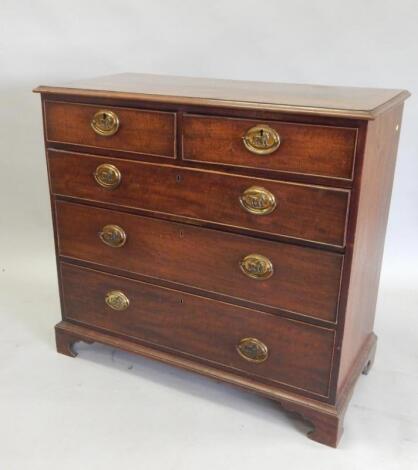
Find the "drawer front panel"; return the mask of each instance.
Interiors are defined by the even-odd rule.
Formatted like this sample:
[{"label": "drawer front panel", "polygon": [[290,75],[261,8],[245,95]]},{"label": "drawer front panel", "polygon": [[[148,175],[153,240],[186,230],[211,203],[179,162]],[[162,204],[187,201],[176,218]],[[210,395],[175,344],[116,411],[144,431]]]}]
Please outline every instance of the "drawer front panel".
[{"label": "drawer front panel", "polygon": [[[241,119],[185,115],[183,119],[183,159],[217,164],[311,175],[340,178],[351,180],[357,136],[357,129],[270,121],[256,121]],[[277,142],[273,141],[268,133],[275,131]],[[258,148],[251,145],[258,142]],[[248,130],[256,129],[247,134]]]},{"label": "drawer front panel", "polygon": [[[283,243],[260,240],[250,237],[140,216],[64,202],[56,202],[56,215],[60,255],[90,262],[227,295],[237,298],[334,322],[336,318],[343,255]],[[99,236],[104,227],[112,227],[113,245]],[[263,274],[260,256],[271,262],[272,273]],[[121,229],[125,235],[125,242],[119,236]],[[246,258],[247,264],[242,264]]]},{"label": "drawer front panel", "polygon": [[[49,151],[49,166],[53,193],[63,195],[143,209],[157,213],[168,214],[266,233],[338,246],[343,246],[345,242],[346,216],[348,207],[349,191],[274,181],[178,167],[169,165],[159,165],[108,158]],[[104,164],[113,164],[121,174],[121,183],[113,190],[105,189],[97,184],[93,176],[98,166]],[[261,199],[248,193],[248,189],[258,187],[275,198],[275,207],[271,212],[260,215],[253,213],[249,210],[254,205],[256,211],[265,204],[269,204],[267,198]],[[240,201],[245,196],[246,209]]]},{"label": "drawer front panel", "polygon": [[[45,101],[46,135],[48,141],[133,152],[175,158],[175,113],[153,111],[114,107],[85,105],[50,101]],[[100,132],[109,133],[101,136]]]},{"label": "drawer front panel", "polygon": [[[281,318],[268,314],[188,294],[69,265],[61,264],[65,318],[126,335],[163,347],[168,348],[269,381],[282,383],[320,395],[327,396],[328,392],[334,340],[334,331]],[[240,350],[247,357],[264,361],[259,363],[246,359],[238,353],[237,346],[245,338],[254,338],[267,348],[263,351],[257,351],[254,344],[247,344]]]}]

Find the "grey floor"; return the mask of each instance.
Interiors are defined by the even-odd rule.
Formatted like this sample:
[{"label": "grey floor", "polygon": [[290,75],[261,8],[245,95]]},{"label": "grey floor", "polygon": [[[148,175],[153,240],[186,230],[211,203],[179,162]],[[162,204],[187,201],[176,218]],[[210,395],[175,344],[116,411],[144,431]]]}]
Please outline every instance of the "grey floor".
[{"label": "grey floor", "polygon": [[307,426],[280,411],[274,403],[229,386],[100,345],[77,345],[79,355],[75,360],[58,354],[54,350],[53,326],[59,319],[58,297],[52,252],[20,260],[10,257],[0,268],[0,338],[2,350],[0,357],[0,470],[97,469],[182,469],[294,468],[362,470],[368,468],[413,470],[418,468],[418,390],[417,293],[404,282],[396,282],[384,271],[378,306],[376,329],[379,339],[377,359],[369,376],[361,377],[346,416],[344,436],[337,451],[306,439]]}]

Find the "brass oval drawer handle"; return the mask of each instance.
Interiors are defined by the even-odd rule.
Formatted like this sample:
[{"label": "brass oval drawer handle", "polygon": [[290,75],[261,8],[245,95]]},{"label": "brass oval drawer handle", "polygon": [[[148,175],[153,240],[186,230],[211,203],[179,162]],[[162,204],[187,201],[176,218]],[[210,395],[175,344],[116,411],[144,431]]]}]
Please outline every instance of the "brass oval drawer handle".
[{"label": "brass oval drawer handle", "polygon": [[99,232],[99,236],[102,242],[109,246],[116,248],[121,247],[126,243],[127,237],[126,233],[120,226],[111,224],[103,227],[101,232]]},{"label": "brass oval drawer handle", "polygon": [[239,264],[242,271],[245,275],[253,279],[260,280],[265,280],[271,277],[274,271],[272,262],[266,257],[262,255],[256,254],[251,254],[246,256],[241,260]]},{"label": "brass oval drawer handle", "polygon": [[91,126],[95,133],[101,136],[112,136],[118,131],[119,127],[119,119],[116,113],[112,111],[103,109],[96,112],[93,117],[91,121]]},{"label": "brass oval drawer handle", "polygon": [[266,345],[258,339],[249,337],[251,338],[242,338],[237,346],[237,350],[241,357],[242,357],[248,361],[258,363],[264,362],[268,357],[268,349]]},{"label": "brass oval drawer handle", "polygon": [[122,311],[126,310],[129,306],[129,300],[127,296],[122,292],[117,290],[107,292],[105,297],[105,301],[108,306],[114,310],[121,311]]},{"label": "brass oval drawer handle", "polygon": [[265,215],[269,214],[275,210],[277,204],[275,197],[271,192],[262,187],[252,186],[244,191],[244,192],[239,199],[242,207],[247,211],[253,214],[258,215]]},{"label": "brass oval drawer handle", "polygon": [[277,150],[281,143],[279,134],[276,130],[267,125],[258,125],[247,130],[245,135],[242,138],[244,144],[246,149],[255,154],[260,155],[267,155],[272,153]]},{"label": "brass oval drawer handle", "polygon": [[117,167],[111,164],[102,164],[97,167],[94,173],[94,178],[97,183],[104,188],[111,190],[116,188],[120,185],[122,177],[121,173]]}]

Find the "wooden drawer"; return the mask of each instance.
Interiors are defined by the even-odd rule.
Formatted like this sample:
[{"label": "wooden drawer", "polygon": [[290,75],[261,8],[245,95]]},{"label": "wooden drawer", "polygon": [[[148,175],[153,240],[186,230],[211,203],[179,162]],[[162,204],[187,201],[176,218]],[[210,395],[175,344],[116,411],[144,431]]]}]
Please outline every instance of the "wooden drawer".
[{"label": "wooden drawer", "polygon": [[[346,217],[349,199],[349,191],[307,185],[287,183],[200,170],[168,165],[160,165],[116,159],[60,152],[48,151],[52,193],[59,195],[63,195],[151,211],[154,214],[167,214],[209,223],[249,230],[252,232],[265,233],[343,247],[345,241]],[[269,214],[259,215],[249,212],[240,204],[240,199],[248,189],[254,187],[262,188],[275,198],[276,208]],[[96,183],[93,176],[98,166],[104,164],[110,164],[116,166],[121,175],[121,182],[115,190],[104,189]],[[266,200],[254,195],[257,205]],[[250,208],[253,201],[250,194]]]},{"label": "wooden drawer", "polygon": [[[181,292],[61,263],[61,270],[65,318],[124,335],[188,355],[271,382],[277,382],[324,396],[328,396],[334,339],[334,331],[256,311]],[[244,338],[256,338],[268,348],[268,358],[260,363],[248,361],[237,352],[237,346]],[[105,301],[107,294],[113,291],[122,292],[130,302],[126,310],[114,310]],[[127,307],[123,299],[119,295],[107,299],[114,307],[121,308]]]},{"label": "wooden drawer", "polygon": [[[143,110],[108,106],[97,106],[50,101],[45,102],[46,137],[47,141],[79,145],[86,147],[101,148],[140,153],[165,157],[175,158],[175,113]],[[106,130],[106,126],[100,127],[100,111],[111,112],[115,114],[119,122],[117,131],[112,135],[100,135],[93,130],[92,121],[97,112],[99,116],[95,118],[100,131]],[[113,132],[117,126],[112,128],[109,123],[110,130],[107,132]]]},{"label": "wooden drawer", "polygon": [[[279,309],[286,310],[334,322],[336,318],[343,255],[299,246],[262,240],[193,226],[86,206],[57,201],[56,214],[60,255],[182,284]],[[108,233],[113,236],[113,243],[118,242],[118,227],[124,231],[126,240],[122,247],[110,246],[101,240],[99,235],[105,226],[111,226]],[[272,275],[264,263],[264,256],[272,263]],[[239,264],[247,257],[248,266]]]},{"label": "wooden drawer", "polygon": [[[357,135],[357,129],[340,127],[292,123],[276,121],[260,121],[241,119],[191,115],[183,115],[183,154],[185,160],[204,162],[215,164],[294,173],[339,178],[351,180],[353,173],[353,166]],[[280,144],[276,150],[269,154],[257,154],[247,148],[243,139],[246,135],[248,130],[260,125],[271,127],[278,133]]]}]

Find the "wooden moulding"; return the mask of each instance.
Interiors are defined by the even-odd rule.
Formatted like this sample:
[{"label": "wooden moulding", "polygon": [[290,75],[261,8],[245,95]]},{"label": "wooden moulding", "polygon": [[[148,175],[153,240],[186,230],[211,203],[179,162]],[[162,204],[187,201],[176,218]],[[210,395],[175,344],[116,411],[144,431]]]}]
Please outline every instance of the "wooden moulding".
[{"label": "wooden moulding", "polygon": [[80,341],[90,344],[96,342],[156,360],[207,376],[214,379],[236,385],[278,402],[281,408],[288,412],[294,413],[311,424],[313,428],[307,435],[313,440],[332,447],[337,447],[338,443],[343,431],[343,420],[345,412],[356,382],[361,373],[368,373],[373,363],[376,347],[377,338],[374,334],[370,335],[360,352],[336,404],[328,404],[301,396],[260,382],[203,364],[194,360],[188,359],[125,339],[62,320],[55,328],[57,352],[72,357],[77,355],[73,349],[73,345]]},{"label": "wooden moulding", "polygon": [[78,81],[61,86],[39,86],[33,91],[44,95],[83,96],[105,99],[138,100],[153,103],[169,103],[175,105],[186,105],[238,109],[255,109],[318,116],[345,117],[368,120],[372,119],[389,108],[405,100],[410,94],[405,90],[376,89],[353,87],[338,87],[298,84],[259,82],[155,75],[126,73]]}]

